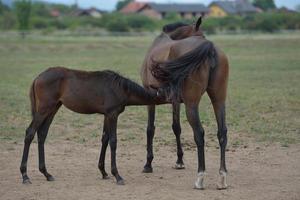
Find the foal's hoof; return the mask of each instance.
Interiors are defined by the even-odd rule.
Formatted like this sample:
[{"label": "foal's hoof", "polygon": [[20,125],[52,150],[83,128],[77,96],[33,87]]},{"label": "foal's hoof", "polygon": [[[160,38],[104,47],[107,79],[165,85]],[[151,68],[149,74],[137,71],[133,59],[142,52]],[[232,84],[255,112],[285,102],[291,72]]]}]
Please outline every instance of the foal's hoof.
[{"label": "foal's hoof", "polygon": [[125,185],[125,183],[123,179],[117,181],[117,185]]},{"label": "foal's hoof", "polygon": [[104,175],[101,177],[106,180],[106,179],[110,179],[109,178],[108,174]]},{"label": "foal's hoof", "polygon": [[181,169],[185,169],[185,165],[182,163],[176,163],[174,167],[174,169],[180,170]]},{"label": "foal's hoof", "polygon": [[49,176],[47,176],[47,181],[55,181],[55,178],[51,175]]},{"label": "foal's hoof", "polygon": [[146,173],[152,173],[153,172],[153,168],[151,167],[144,167],[143,171],[141,172]]},{"label": "foal's hoof", "polygon": [[32,184],[32,183],[29,178],[28,179],[24,179],[23,182],[23,184],[27,185]]}]

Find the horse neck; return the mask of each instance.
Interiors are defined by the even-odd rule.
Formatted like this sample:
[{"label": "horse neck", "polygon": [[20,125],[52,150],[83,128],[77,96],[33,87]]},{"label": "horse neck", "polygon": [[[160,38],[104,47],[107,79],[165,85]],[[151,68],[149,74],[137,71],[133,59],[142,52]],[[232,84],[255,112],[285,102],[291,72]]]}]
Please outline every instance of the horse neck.
[{"label": "horse neck", "polygon": [[149,92],[144,89],[144,92],[139,91],[139,92],[130,91],[128,94],[127,105],[151,105],[156,103],[155,96],[156,98],[156,95]]},{"label": "horse neck", "polygon": [[155,103],[155,99],[156,95],[154,92],[150,92],[144,89],[143,87],[136,83],[128,79],[122,79],[121,87],[122,87],[126,95],[126,105],[150,105]]}]

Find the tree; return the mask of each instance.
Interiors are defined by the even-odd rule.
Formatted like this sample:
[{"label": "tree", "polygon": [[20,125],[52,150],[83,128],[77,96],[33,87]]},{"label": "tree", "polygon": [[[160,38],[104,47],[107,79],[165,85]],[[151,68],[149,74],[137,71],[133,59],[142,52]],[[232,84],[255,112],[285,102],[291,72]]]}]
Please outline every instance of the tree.
[{"label": "tree", "polygon": [[263,10],[267,10],[276,8],[275,4],[273,0],[254,0],[253,5],[258,7],[262,9]]},{"label": "tree", "polygon": [[31,1],[29,0],[17,0],[19,1],[15,1],[14,8],[15,6],[15,10],[17,17],[18,21],[19,29],[21,32],[22,38],[26,37],[25,36],[25,31],[28,30],[29,30],[29,24],[31,9]]},{"label": "tree", "polygon": [[3,4],[1,0],[0,1],[0,15],[1,15],[7,11],[9,11],[9,7],[7,5]]},{"label": "tree", "polygon": [[296,6],[296,11],[300,12],[300,4],[299,4],[297,5]]},{"label": "tree", "polygon": [[119,11],[120,10],[128,4],[134,0],[124,0],[122,1],[118,1],[117,6],[116,4],[116,9]]}]

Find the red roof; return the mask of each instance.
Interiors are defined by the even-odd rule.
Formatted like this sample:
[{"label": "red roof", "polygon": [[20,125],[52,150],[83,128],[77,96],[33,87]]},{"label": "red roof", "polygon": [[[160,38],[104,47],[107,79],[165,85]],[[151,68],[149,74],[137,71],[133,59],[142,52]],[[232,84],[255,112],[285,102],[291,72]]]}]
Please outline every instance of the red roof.
[{"label": "red roof", "polygon": [[125,14],[130,13],[135,13],[147,4],[147,3],[142,2],[138,2],[132,1],[134,2],[131,2],[121,9],[120,12]]}]

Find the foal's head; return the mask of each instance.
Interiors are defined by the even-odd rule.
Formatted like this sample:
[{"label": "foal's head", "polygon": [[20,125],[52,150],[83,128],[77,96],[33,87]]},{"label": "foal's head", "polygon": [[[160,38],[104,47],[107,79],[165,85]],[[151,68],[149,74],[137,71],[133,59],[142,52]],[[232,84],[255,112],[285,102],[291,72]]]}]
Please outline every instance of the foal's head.
[{"label": "foal's head", "polygon": [[204,37],[202,30],[201,31],[200,26],[202,22],[202,18],[201,15],[195,24],[194,23],[190,25],[185,23],[179,22],[165,25],[163,28],[163,32],[169,35],[171,39],[176,40],[178,40],[186,38],[192,36],[200,36]]}]

